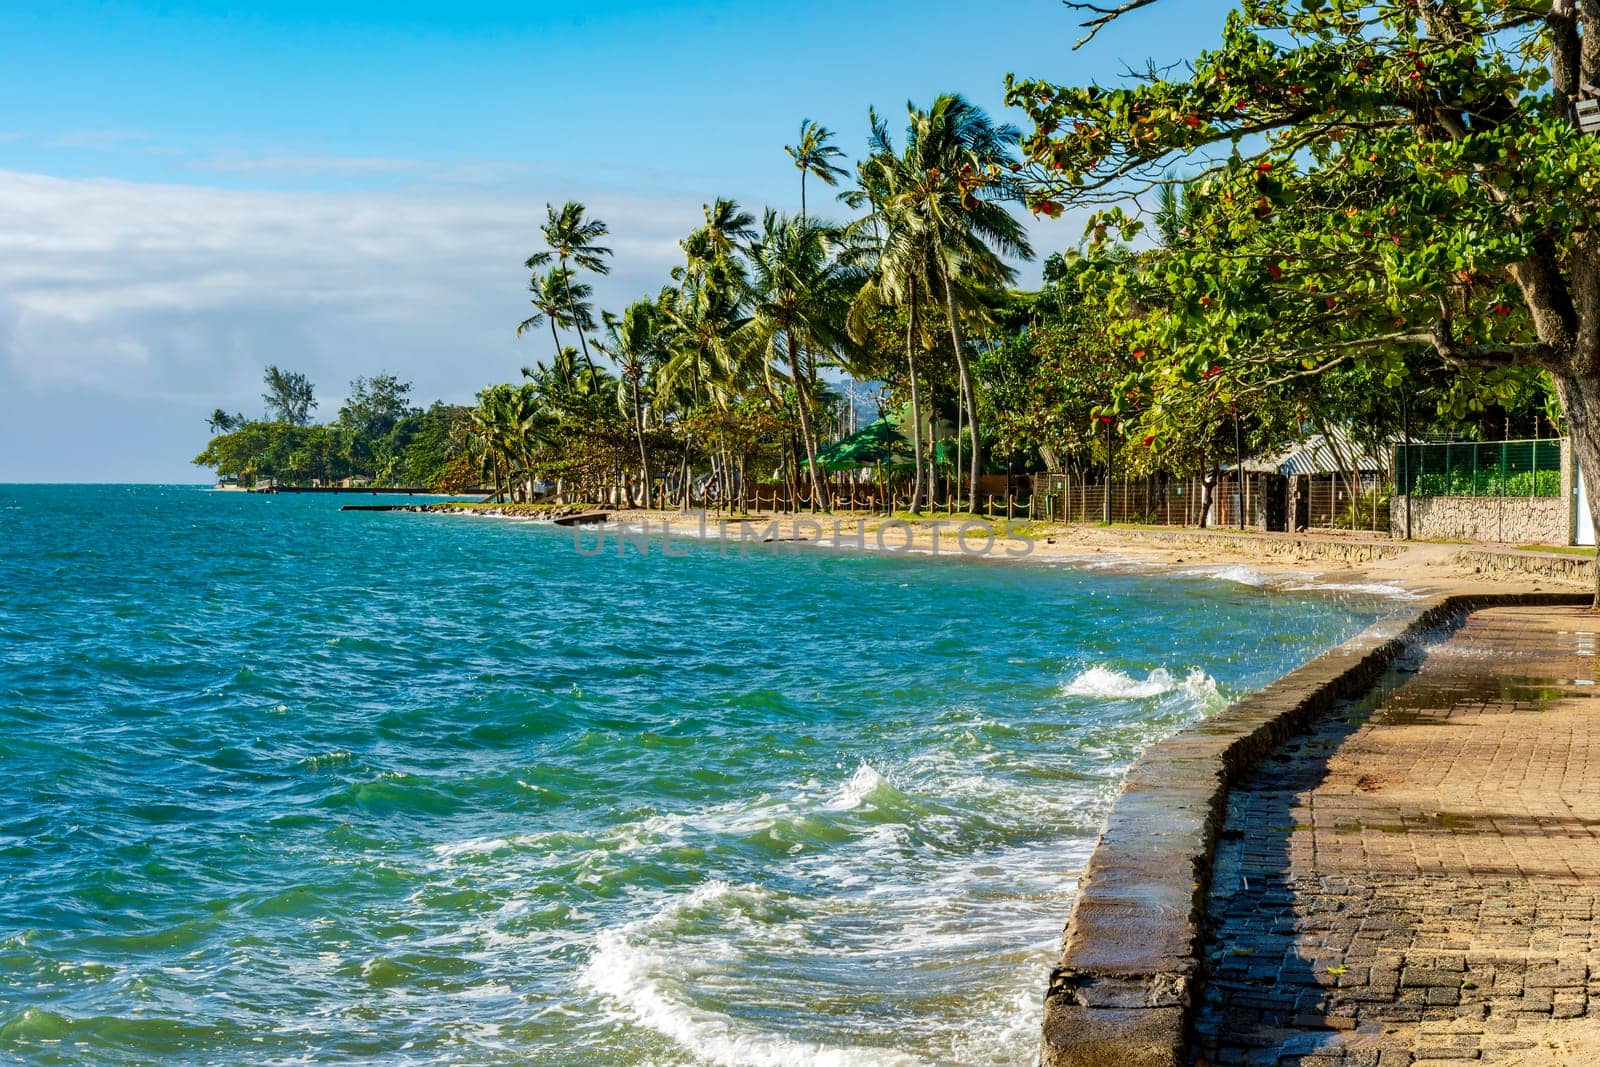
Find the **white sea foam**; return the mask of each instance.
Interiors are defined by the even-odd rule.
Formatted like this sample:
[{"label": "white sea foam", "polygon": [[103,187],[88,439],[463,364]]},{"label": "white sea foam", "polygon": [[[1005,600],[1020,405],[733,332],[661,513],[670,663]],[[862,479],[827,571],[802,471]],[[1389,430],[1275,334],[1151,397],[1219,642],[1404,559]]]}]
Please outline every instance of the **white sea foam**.
[{"label": "white sea foam", "polygon": [[836,811],[843,811],[856,809],[880,788],[892,789],[893,787],[884,776],[866,762],[862,761],[850,779],[841,786],[823,805],[823,810]]},{"label": "white sea foam", "polygon": [[1165,668],[1155,668],[1141,681],[1122,671],[1102,666],[1094,666],[1083,671],[1066,684],[1064,691],[1067,695],[1111,699],[1141,699],[1157,696],[1175,689],[1178,683]]},{"label": "white sea foam", "polygon": [[668,959],[648,945],[650,927],[670,926],[685,912],[703,909],[736,895],[761,894],[759,888],[737,888],[715,879],[666,904],[651,917],[599,932],[594,951],[579,976],[580,983],[607,999],[620,1016],[669,1038],[703,1061],[728,1067],[784,1067],[800,1063],[826,1067],[914,1067],[926,1061],[891,1050],[841,1048],[803,1042],[761,1030],[718,1012],[702,1009],[674,994],[671,977],[675,970]]},{"label": "white sea foam", "polygon": [[1255,588],[1261,588],[1268,584],[1267,576],[1249,567],[1238,565],[1195,568],[1181,572],[1184,576],[1203,577],[1232,582]]},{"label": "white sea foam", "polygon": [[1216,682],[1202,670],[1193,667],[1181,682],[1165,668],[1155,668],[1142,680],[1120,670],[1098,665],[1083,670],[1062,688],[1065,695],[1112,700],[1131,700],[1151,698],[1182,690],[1186,697],[1203,706],[1210,705],[1218,696]]}]

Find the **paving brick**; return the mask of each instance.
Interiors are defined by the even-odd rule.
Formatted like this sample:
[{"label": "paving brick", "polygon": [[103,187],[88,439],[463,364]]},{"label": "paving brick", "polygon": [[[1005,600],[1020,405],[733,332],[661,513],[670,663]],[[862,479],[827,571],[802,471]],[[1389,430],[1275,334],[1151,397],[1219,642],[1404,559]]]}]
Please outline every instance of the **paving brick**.
[{"label": "paving brick", "polygon": [[1193,1051],[1215,1065],[1284,1062],[1372,1067],[1504,1059],[1540,1045],[1557,1019],[1600,1018],[1600,941],[1593,922],[1600,909],[1600,727],[1593,686],[1573,686],[1572,679],[1599,679],[1600,620],[1573,608],[1483,609],[1408,657],[1415,669],[1390,671],[1364,700],[1352,702],[1287,742],[1231,791],[1206,906],[1213,960],[1196,1000]]}]

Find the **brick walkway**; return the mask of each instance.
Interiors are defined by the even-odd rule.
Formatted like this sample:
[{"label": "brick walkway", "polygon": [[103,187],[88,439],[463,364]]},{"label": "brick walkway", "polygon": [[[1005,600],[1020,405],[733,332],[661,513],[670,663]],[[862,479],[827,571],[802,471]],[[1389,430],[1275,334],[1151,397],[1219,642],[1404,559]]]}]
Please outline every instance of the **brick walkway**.
[{"label": "brick walkway", "polygon": [[1196,1011],[1191,1060],[1212,1064],[1382,1065],[1420,1063],[1600,1064],[1600,787],[1599,618],[1570,609],[1500,608],[1480,612],[1407,656],[1363,703],[1343,707],[1313,732],[1299,737],[1232,793],[1208,904],[1207,978]]}]

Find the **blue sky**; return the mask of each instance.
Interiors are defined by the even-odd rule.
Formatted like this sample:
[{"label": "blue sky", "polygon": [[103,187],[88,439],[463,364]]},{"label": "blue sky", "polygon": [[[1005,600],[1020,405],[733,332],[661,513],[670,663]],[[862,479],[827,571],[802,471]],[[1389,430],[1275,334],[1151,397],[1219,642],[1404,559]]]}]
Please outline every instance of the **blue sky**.
[{"label": "blue sky", "polygon": [[[307,370],[331,416],[351,377],[385,368],[414,380],[421,398],[462,399],[547,353],[511,336],[524,302],[521,260],[534,246],[543,203],[579,197],[612,225],[619,264],[596,292],[611,307],[659,286],[702,202],[718,194],[792,210],[797,178],[782,150],[803,116],[830,125],[849,154],[861,150],[868,103],[894,118],[906,102],[954,89],[998,113],[1007,71],[1064,81],[1115,80],[1125,67],[1177,60],[1217,40],[1227,3],[1169,0],[1073,52],[1077,21],[1055,0],[780,4],[745,2],[421,4],[286,0],[250,5],[183,0],[11,2],[0,10],[0,480],[200,480],[187,461],[204,444],[204,415],[216,405],[258,411],[260,367],[270,361]],[[1065,222],[1034,228],[1042,252],[1072,244],[1080,227]]]}]

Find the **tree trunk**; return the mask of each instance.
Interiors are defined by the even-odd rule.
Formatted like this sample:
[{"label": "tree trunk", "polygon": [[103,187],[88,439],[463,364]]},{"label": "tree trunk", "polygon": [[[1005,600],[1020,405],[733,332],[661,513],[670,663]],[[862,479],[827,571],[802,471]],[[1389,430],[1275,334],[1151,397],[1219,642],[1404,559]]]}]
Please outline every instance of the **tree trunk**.
[{"label": "tree trunk", "polygon": [[[1588,376],[1553,375],[1553,380],[1567,425],[1569,443],[1587,492],[1590,516],[1595,528],[1600,529],[1600,436],[1600,423],[1600,380]],[[1600,559],[1595,564],[1595,599],[1590,611],[1600,614]]]},{"label": "tree trunk", "polygon": [[575,330],[579,338],[584,362],[589,372],[591,387],[595,385],[597,378],[596,369],[590,355],[581,321],[577,318],[571,295],[570,278],[566,264],[566,256],[560,259],[562,273],[564,292],[569,313],[573,314]]},{"label": "tree trunk", "polygon": [[911,497],[910,510],[914,513],[919,512],[923,486],[923,440],[921,430],[921,409],[917,368],[915,356],[915,341],[917,312],[916,291],[914,281],[909,288],[907,342],[906,354],[909,378],[913,448],[914,483]]},{"label": "tree trunk", "polygon": [[682,461],[682,511],[688,511],[691,505],[691,472],[690,463],[691,441],[688,435],[686,435],[684,445]]},{"label": "tree trunk", "polygon": [[802,377],[803,366],[797,343],[791,334],[788,340],[788,353],[791,371],[794,378],[802,439],[806,452],[812,493],[811,510],[815,512],[820,502],[824,510],[828,510],[830,503],[824,492],[823,481],[819,476],[816,456],[817,450],[810,416],[807,390]]},{"label": "tree trunk", "polygon": [[631,387],[636,438],[640,453],[644,492],[643,493],[643,506],[647,511],[651,506],[652,475],[644,435],[643,411],[640,400],[638,385],[636,381]]},{"label": "tree trunk", "polygon": [[[980,468],[979,425],[977,416],[975,392],[961,337],[953,296],[953,289],[948,264],[942,264],[947,309],[951,336],[960,382],[962,402],[965,406],[967,419],[974,441],[970,464],[971,492],[975,495],[968,510],[975,510],[976,504],[975,497]],[[960,477],[957,471],[956,483],[959,488]]]}]

